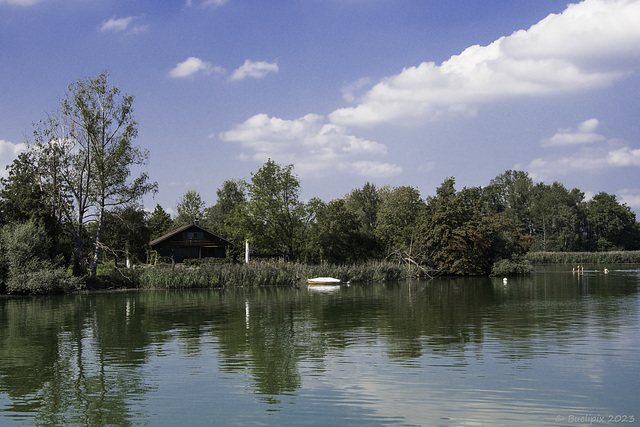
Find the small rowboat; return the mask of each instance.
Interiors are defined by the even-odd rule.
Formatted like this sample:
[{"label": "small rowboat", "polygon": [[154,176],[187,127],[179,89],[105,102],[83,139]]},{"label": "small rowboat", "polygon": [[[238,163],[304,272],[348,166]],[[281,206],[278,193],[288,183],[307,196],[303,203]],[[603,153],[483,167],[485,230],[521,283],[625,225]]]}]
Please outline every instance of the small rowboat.
[{"label": "small rowboat", "polygon": [[340,279],[333,278],[329,277],[318,277],[314,278],[308,279],[308,283],[310,286],[319,285],[326,286],[335,285],[339,285],[342,283]]}]

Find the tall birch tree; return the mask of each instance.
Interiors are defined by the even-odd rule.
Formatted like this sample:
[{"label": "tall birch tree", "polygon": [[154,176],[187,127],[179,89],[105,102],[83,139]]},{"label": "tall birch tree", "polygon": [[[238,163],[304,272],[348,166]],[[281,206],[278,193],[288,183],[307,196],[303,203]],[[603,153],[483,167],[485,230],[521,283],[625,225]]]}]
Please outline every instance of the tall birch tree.
[{"label": "tall birch tree", "polygon": [[95,275],[97,266],[103,246],[103,220],[106,210],[133,203],[150,191],[156,191],[157,184],[149,182],[148,175],[144,172],[132,179],[132,168],[147,164],[148,151],[134,145],[133,141],[137,135],[137,124],[133,117],[133,96],[121,94],[120,89],[108,83],[108,74],[104,72],[94,78],[82,79],[70,85],[68,94],[61,102],[60,109],[50,115],[47,121],[41,122],[34,132],[35,142],[30,149],[35,157],[41,181],[55,198],[57,208],[66,219],[75,242],[73,275],[83,275],[86,271],[85,250],[86,223],[91,219],[96,222],[91,269],[91,275]]}]

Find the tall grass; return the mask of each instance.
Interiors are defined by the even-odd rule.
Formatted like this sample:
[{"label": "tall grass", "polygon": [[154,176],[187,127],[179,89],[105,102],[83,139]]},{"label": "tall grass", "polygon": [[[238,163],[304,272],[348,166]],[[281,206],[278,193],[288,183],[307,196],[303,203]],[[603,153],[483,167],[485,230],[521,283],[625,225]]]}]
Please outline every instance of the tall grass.
[{"label": "tall grass", "polygon": [[525,258],[534,264],[579,264],[584,263],[605,264],[628,263],[640,263],[640,251],[613,251],[611,252],[531,252],[526,254]]},{"label": "tall grass", "polygon": [[410,277],[410,271],[404,266],[394,263],[379,261],[369,261],[364,263],[344,265],[323,264],[319,265],[300,265],[299,276],[305,279],[309,278],[326,276],[338,278],[343,281],[358,282],[389,281],[395,281],[405,279]]},{"label": "tall grass", "polygon": [[407,268],[393,263],[379,262],[370,262],[352,265],[310,265],[279,262],[259,262],[247,264],[203,264],[198,266],[186,267],[159,266],[147,268],[138,278],[138,287],[145,289],[221,288],[228,287],[253,286],[259,287],[268,286],[295,286],[306,283],[307,278],[322,276],[336,277],[343,281],[360,282],[385,281],[395,281],[410,277],[410,273]]}]

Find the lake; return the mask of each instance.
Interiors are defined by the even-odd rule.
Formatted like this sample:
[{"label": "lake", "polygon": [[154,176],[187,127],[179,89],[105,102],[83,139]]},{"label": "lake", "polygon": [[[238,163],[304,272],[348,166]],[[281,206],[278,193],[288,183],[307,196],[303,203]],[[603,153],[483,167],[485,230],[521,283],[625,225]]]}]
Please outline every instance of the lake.
[{"label": "lake", "polygon": [[572,274],[571,267],[540,267],[534,276],[511,278],[504,284],[502,278],[453,278],[395,283],[354,284],[324,291],[289,288],[246,288],[219,290],[118,292],[34,298],[0,297],[0,425],[89,425],[138,426],[257,425],[261,426],[304,425],[428,426],[640,424],[640,265],[609,266],[610,274],[603,275],[601,266],[586,266],[583,275]]}]

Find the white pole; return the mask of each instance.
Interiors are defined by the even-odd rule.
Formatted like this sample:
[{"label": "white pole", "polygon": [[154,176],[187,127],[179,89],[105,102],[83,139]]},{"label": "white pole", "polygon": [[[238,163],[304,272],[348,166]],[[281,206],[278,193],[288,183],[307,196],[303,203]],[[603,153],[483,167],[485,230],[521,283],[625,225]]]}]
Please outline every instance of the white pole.
[{"label": "white pole", "polygon": [[249,263],[249,245],[248,238],[245,243],[245,263]]}]

